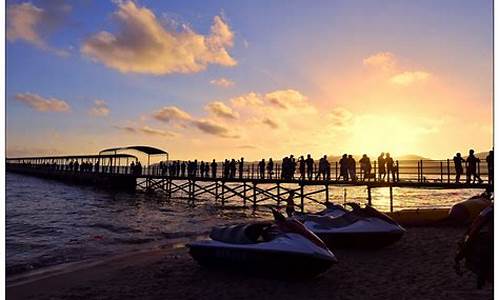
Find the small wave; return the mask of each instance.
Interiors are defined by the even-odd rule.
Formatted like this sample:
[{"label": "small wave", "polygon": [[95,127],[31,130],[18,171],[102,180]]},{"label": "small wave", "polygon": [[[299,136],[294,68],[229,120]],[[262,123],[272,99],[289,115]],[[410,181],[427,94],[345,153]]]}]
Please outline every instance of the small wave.
[{"label": "small wave", "polygon": [[141,231],[137,229],[135,229],[128,227],[120,227],[112,224],[106,223],[98,223],[94,224],[81,226],[79,227],[95,228],[104,229],[111,232],[119,234],[128,233],[140,233]]}]

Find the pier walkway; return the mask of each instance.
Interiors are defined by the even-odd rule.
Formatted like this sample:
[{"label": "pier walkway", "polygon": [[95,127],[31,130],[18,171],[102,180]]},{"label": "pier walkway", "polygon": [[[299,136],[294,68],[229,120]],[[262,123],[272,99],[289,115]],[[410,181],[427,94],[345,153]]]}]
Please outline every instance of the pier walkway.
[{"label": "pier walkway", "polygon": [[[122,190],[152,192],[163,195],[168,198],[186,198],[193,206],[199,197],[212,198],[223,207],[230,199],[237,198],[241,200],[243,206],[257,209],[258,205],[271,203],[280,207],[291,191],[295,192],[294,199],[299,209],[303,210],[306,200],[318,203],[328,202],[330,198],[330,186],[363,186],[367,188],[367,203],[371,204],[371,189],[376,188],[389,188],[389,208],[393,211],[393,188],[460,189],[485,189],[489,187],[487,175],[480,171],[486,169],[485,161],[478,163],[478,174],[483,177],[484,182],[466,182],[465,174],[456,183],[454,167],[450,166],[450,160],[417,160],[395,161],[396,168],[394,181],[380,180],[375,161],[372,168],[373,173],[365,179],[343,180],[339,177],[338,162],[332,162],[329,172],[331,178],[316,178],[317,163],[314,164],[314,175],[312,179],[300,178],[298,174],[286,179],[281,177],[280,164],[276,164],[273,173],[262,177],[257,171],[257,162],[244,163],[242,171],[230,177],[224,176],[221,162],[217,163],[217,173],[205,172],[202,177],[198,171],[188,176],[178,171],[170,175],[168,153],[160,149],[144,146],[133,146],[103,150],[97,155],[54,156],[6,158],[6,171],[20,173],[69,182],[93,185]],[[151,156],[162,156],[156,163],[151,163]],[[140,156],[148,162],[143,167],[140,162]],[[357,178],[362,178],[359,167],[356,171]]]}]

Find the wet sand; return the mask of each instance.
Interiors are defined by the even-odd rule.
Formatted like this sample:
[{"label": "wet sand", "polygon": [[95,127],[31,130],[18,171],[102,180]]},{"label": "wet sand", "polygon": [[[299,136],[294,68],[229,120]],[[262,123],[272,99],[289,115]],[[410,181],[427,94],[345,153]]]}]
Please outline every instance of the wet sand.
[{"label": "wet sand", "polygon": [[339,260],[328,272],[317,278],[305,281],[289,281],[277,279],[261,278],[233,272],[205,269],[192,260],[186,248],[172,249],[160,249],[108,259],[99,263],[87,264],[80,264],[65,271],[23,278],[14,283],[7,283],[7,299],[282,299],[473,299],[493,299],[493,290],[490,284],[481,290],[476,289],[475,275],[468,271],[461,277],[454,272],[453,261],[457,242],[467,228],[409,228],[403,239],[391,246],[375,251],[334,250]]}]

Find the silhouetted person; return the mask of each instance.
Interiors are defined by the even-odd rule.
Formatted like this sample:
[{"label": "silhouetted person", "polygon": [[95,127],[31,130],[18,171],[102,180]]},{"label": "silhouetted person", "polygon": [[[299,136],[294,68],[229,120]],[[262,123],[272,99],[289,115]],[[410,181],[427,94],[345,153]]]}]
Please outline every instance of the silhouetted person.
[{"label": "silhouetted person", "polygon": [[260,179],[264,179],[265,178],[265,174],[266,164],[264,159],[263,159],[259,162],[258,166],[259,174]]},{"label": "silhouetted person", "polygon": [[347,166],[349,174],[349,176],[351,179],[351,180],[355,181],[357,180],[356,171],[356,162],[352,155],[349,155],[347,161]]},{"label": "silhouetted person", "polygon": [[186,173],[186,163],[187,162],[183,161],[180,166],[181,174],[182,177],[185,177]]},{"label": "silhouetted person", "polygon": [[306,169],[305,165],[305,161],[303,156],[302,155],[299,159],[299,167],[300,179],[303,180],[305,179],[305,169]]},{"label": "silhouetted person", "polygon": [[456,177],[456,183],[458,183],[460,182],[460,178],[463,173],[463,169],[462,162],[464,162],[466,161],[462,158],[460,153],[456,153],[456,155],[453,159],[455,169]]},{"label": "silhouetted person", "polygon": [[488,184],[493,184],[494,182],[494,153],[492,149],[487,156],[486,158],[488,173]]},{"label": "silhouetted person", "polygon": [[384,153],[382,152],[378,158],[377,162],[378,164],[378,170],[379,180],[384,181],[385,179],[386,174],[386,170],[385,168],[386,162],[384,157]]},{"label": "silhouetted person", "polygon": [[214,158],[211,164],[211,166],[212,178],[216,178],[217,174],[217,164]]},{"label": "silhouetted person", "polygon": [[474,184],[477,178],[479,183],[482,183],[482,180],[477,173],[477,164],[481,161],[476,157],[474,155],[474,150],[470,149],[472,150],[469,150],[469,155],[466,161],[466,178],[467,183],[471,183],[470,182],[471,177],[473,177],[473,182]]},{"label": "silhouetted person", "polygon": [[361,173],[362,179],[363,181],[367,179],[370,180],[371,170],[371,163],[369,157],[365,154],[363,154],[362,158],[359,160]]},{"label": "silhouetted person", "polygon": [[325,176],[327,180],[330,180],[331,176],[331,165],[327,158],[327,155],[324,155],[324,178]]},{"label": "silhouetted person", "polygon": [[387,154],[386,152],[386,157],[385,161],[387,166],[387,180],[390,181],[390,180],[389,176],[392,175],[392,181],[395,182],[395,171],[394,161],[388,152]]},{"label": "silhouetted person", "polygon": [[349,180],[348,167],[348,161],[347,154],[343,154],[340,160],[339,159],[340,173],[338,180],[341,176],[342,178],[342,180],[347,181]]},{"label": "silhouetted person", "polygon": [[273,158],[269,158],[269,160],[267,164],[267,165],[266,169],[267,167],[268,177],[270,179],[272,179],[274,167],[274,163],[272,159]]},{"label": "silhouetted person", "polygon": [[325,179],[325,178],[324,174],[326,173],[325,168],[325,160],[323,156],[322,159],[321,157],[318,164],[318,168],[317,173],[315,178],[316,180],[321,179],[321,175],[323,175],[323,179]]},{"label": "silhouetted person", "polygon": [[236,163],[235,159],[232,159],[230,163],[230,178],[235,178],[236,172]]},{"label": "silhouetted person", "polygon": [[295,193],[292,189],[289,193],[289,195],[286,201],[286,213],[288,217],[292,217],[293,216],[295,211],[294,204],[294,195]]},{"label": "silhouetted person", "polygon": [[306,161],[305,162],[307,169],[307,176],[309,180],[312,180],[313,175],[314,161],[311,157],[310,153],[309,155],[308,153]]},{"label": "silhouetted person", "polygon": [[242,178],[243,176],[244,159],[242,156],[239,162],[238,161],[238,166],[239,178]]},{"label": "silhouetted person", "polygon": [[130,170],[131,174],[135,174],[136,172],[136,166],[133,160],[130,165]]}]

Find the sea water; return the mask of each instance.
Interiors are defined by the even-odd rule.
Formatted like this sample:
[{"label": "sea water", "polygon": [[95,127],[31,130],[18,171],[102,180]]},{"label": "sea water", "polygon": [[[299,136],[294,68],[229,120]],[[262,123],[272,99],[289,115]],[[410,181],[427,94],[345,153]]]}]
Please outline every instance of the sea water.
[{"label": "sea water", "polygon": [[[104,257],[147,248],[177,239],[194,237],[208,233],[213,226],[257,219],[270,219],[269,210],[261,206],[254,214],[251,208],[242,208],[242,200],[235,198],[227,200],[223,209],[211,198],[196,199],[194,207],[185,199],[179,198],[167,199],[163,196],[141,193],[112,192],[92,187],[67,184],[57,181],[16,174],[7,172],[6,177],[6,260],[7,276],[21,273],[49,266]],[[394,209],[423,207],[449,207],[454,203],[468,198],[480,192],[476,190],[440,190],[404,189],[394,188]],[[340,203],[347,201],[366,203],[367,194],[366,187],[331,187],[329,191],[329,201]],[[389,192],[387,188],[372,189],[372,204],[383,211],[389,210]],[[306,210],[320,210],[321,206],[308,200],[304,203]],[[319,193],[313,196],[318,201],[325,201],[325,193]],[[305,192],[312,191],[316,187],[306,187]]]}]

